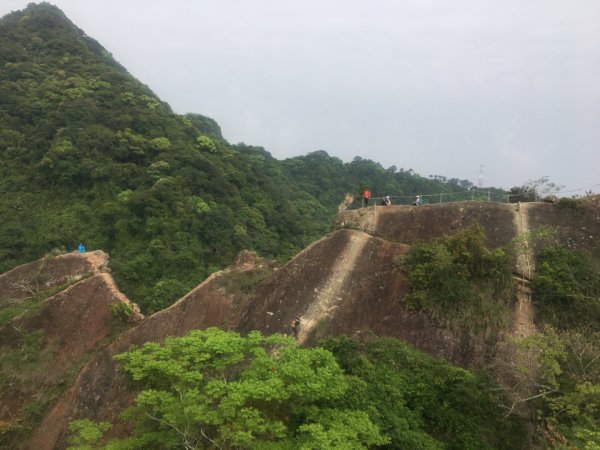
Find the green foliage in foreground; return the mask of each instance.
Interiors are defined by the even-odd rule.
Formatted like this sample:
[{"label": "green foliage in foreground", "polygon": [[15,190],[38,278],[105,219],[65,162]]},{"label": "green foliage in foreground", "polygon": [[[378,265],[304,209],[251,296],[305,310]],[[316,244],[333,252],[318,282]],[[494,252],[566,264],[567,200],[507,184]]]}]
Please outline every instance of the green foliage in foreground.
[{"label": "green foliage in foreground", "polygon": [[505,364],[511,367],[514,380],[506,390],[502,403],[510,414],[530,415],[530,411],[535,411],[536,443],[543,448],[548,448],[565,450],[574,448],[589,449],[600,448],[600,332],[586,329],[558,331],[548,325],[540,331],[513,343],[516,352],[510,352],[512,356]]},{"label": "green foliage in foreground", "polygon": [[540,316],[543,320],[557,328],[562,329],[585,326],[600,332],[600,262],[585,250],[573,250],[560,246],[554,246],[542,250],[537,258],[536,273],[533,281],[534,295],[534,300]]},{"label": "green foliage in foreground", "polygon": [[74,444],[68,449],[77,450],[92,450],[97,442],[102,437],[103,433],[110,429],[112,425],[106,422],[95,423],[87,419],[74,421],[69,424],[69,430],[74,434],[71,438],[71,444]]},{"label": "green foliage in foreground", "polygon": [[117,356],[125,371],[140,391],[135,406],[124,414],[137,425],[131,437],[101,445],[97,443],[108,425],[81,420],[71,424],[73,444],[105,449],[179,448],[300,449],[350,449],[373,448],[396,449],[523,449],[524,433],[520,421],[513,417],[504,419],[491,394],[492,386],[482,377],[430,357],[394,339],[380,339],[364,344],[345,338],[335,338],[313,349],[299,347],[290,337],[279,335],[265,337],[255,331],[246,337],[212,328],[205,331],[194,331],[184,337],[167,339],[164,344],[149,343]]},{"label": "green foliage in foreground", "polygon": [[[141,390],[134,406],[126,415],[137,424],[132,437],[121,441],[112,441],[106,448],[146,449],[151,448],[185,448],[320,449],[362,449],[388,442],[366,413],[350,406],[343,408],[335,407],[333,402],[343,396],[349,387],[346,378],[331,353],[321,348],[309,349],[299,347],[291,337],[280,335],[265,337],[256,331],[243,338],[237,334],[213,328],[205,331],[194,331],[184,337],[167,339],[164,344],[150,343],[117,356],[124,370]],[[90,432],[89,423],[79,423],[72,426],[77,434],[73,443],[83,438],[81,431],[85,429],[87,436],[98,437],[102,434]]]},{"label": "green foliage in foreground", "polygon": [[414,245],[402,263],[402,267],[407,271],[411,292],[407,297],[407,301],[413,308],[425,310],[437,321],[448,326],[456,326],[473,331],[498,330],[504,327],[510,319],[510,311],[506,300],[511,276],[509,258],[506,251],[501,248],[491,250],[486,247],[485,234],[481,226],[474,225],[434,242]]},{"label": "green foliage in foreground", "polygon": [[390,437],[391,442],[381,448],[390,449],[516,449],[524,447],[525,436],[522,422],[515,418],[505,418],[496,403],[493,386],[483,377],[428,356],[393,338],[380,338],[364,344],[345,338],[335,338],[324,343],[324,347],[332,351],[349,377],[352,387],[339,403],[341,407],[352,405],[368,412],[373,421]]}]

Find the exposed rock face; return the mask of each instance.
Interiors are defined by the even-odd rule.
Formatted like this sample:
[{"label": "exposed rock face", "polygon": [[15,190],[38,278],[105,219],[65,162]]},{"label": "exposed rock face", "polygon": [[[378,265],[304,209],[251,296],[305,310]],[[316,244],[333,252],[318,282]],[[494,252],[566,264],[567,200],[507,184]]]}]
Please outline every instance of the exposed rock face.
[{"label": "exposed rock face", "polygon": [[0,305],[9,301],[18,301],[32,296],[34,292],[44,289],[48,289],[81,279],[92,274],[96,274],[109,271],[108,266],[108,255],[100,250],[86,253],[72,253],[43,259],[16,267],[10,271],[0,275]]},{"label": "exposed rock face", "polygon": [[362,230],[374,236],[394,242],[399,242],[409,245],[433,240],[475,223],[480,224],[485,230],[488,240],[488,245],[492,247],[506,246],[516,237],[543,227],[549,227],[553,232],[553,239],[572,248],[585,248],[597,254],[600,250],[600,195],[587,198],[579,207],[563,207],[550,203],[534,203],[508,204],[477,202],[472,201],[415,206],[400,206],[370,207],[357,210],[340,212],[335,221],[336,226]]},{"label": "exposed rock face", "polygon": [[[398,261],[408,250],[410,244],[429,241],[476,223],[483,225],[491,247],[510,245],[516,237],[525,236],[543,225],[556,230],[552,239],[574,248],[586,248],[600,255],[600,211],[597,199],[591,199],[584,208],[563,208],[544,203],[515,205],[471,202],[438,205],[373,207],[341,212],[336,219],[338,229],[308,247],[279,270],[250,252],[244,252],[229,269],[216,273],[172,306],[143,320],[111,341],[105,339],[110,333],[109,303],[118,299],[108,274],[101,271],[47,300],[48,309],[44,315],[27,323],[27,327],[39,327],[62,343],[55,362],[47,366],[51,374],[96,349],[70,386],[47,413],[39,427],[33,431],[25,448],[48,449],[65,447],[68,421],[83,417],[114,422],[120,410],[132,401],[132,394],[126,391],[121,374],[112,357],[131,346],[213,326],[244,332],[259,328],[263,333],[294,333],[290,325],[294,318],[300,318],[297,340],[310,345],[323,337],[342,334],[352,335],[371,334],[396,336],[431,354],[468,367],[480,367],[492,360],[501,336],[479,335],[438,327],[427,315],[410,311],[403,300],[409,288]],[[535,246],[527,245],[520,249],[514,270],[519,282],[512,329],[506,332],[522,337],[535,331],[534,312],[529,297],[527,284],[532,275]],[[65,278],[74,273],[93,273],[102,258],[94,266],[88,257],[78,265],[67,257],[63,270],[45,268]],[[19,277],[22,266],[0,277],[1,293]],[[112,435],[121,435],[129,431],[120,424],[111,430]],[[4,417],[10,417],[10,408],[4,407]],[[248,285],[261,279],[251,290]],[[11,333],[6,326],[3,336]],[[77,317],[70,322],[63,317]],[[17,320],[13,325],[26,326]],[[18,296],[14,290],[9,295]]]},{"label": "exposed rock face", "polygon": [[0,326],[0,354],[6,362],[2,368],[2,376],[8,386],[0,390],[0,420],[8,430],[18,425],[27,405],[40,404],[52,401],[53,392],[59,392],[66,385],[70,384],[87,357],[123,328],[123,324],[111,313],[111,304],[124,303],[131,312],[131,323],[142,319],[137,309],[116,287],[107,269],[108,255],[100,251],[80,254],[72,253],[20,266],[0,276],[0,298],[5,307],[22,307],[22,312],[8,323]]},{"label": "exposed rock face", "polygon": [[[44,418],[40,426],[34,431],[25,447],[31,449],[43,449],[62,448],[66,446],[66,433],[68,422],[83,417],[95,420],[106,420],[115,422],[120,411],[131,403],[133,399],[132,394],[125,389],[125,382],[113,356],[126,350],[132,345],[138,345],[151,341],[161,341],[168,336],[181,336],[194,329],[203,329],[213,326],[234,328],[239,322],[242,309],[240,303],[246,298],[243,294],[231,292],[227,287],[229,278],[241,274],[249,274],[258,270],[269,272],[273,270],[273,265],[259,259],[251,252],[242,252],[230,268],[214,274],[172,306],[145,319],[137,326],[124,332],[114,342],[100,349],[83,368],[72,385]],[[112,435],[121,435],[128,430],[118,425],[111,430]]]},{"label": "exposed rock face", "polygon": [[[544,228],[551,230],[546,239],[573,249],[586,249],[600,257],[600,196],[591,196],[577,204],[562,206],[558,204],[546,203],[501,204],[495,203],[469,202],[446,203],[437,205],[373,207],[339,213],[335,222],[337,226],[359,229],[387,240],[409,244],[427,242],[476,223],[485,229],[489,247],[509,246],[514,248],[517,256],[513,270],[515,274],[515,301],[512,335],[523,338],[536,330],[534,309],[532,304],[529,283],[535,270],[534,263],[537,250],[536,239],[531,237]],[[447,358],[456,363],[471,365],[480,361],[485,344],[464,335],[461,339],[472,344],[471,348],[467,345],[460,347],[459,354],[447,354],[452,345],[444,347],[445,352],[437,352],[428,345],[424,345],[427,341],[385,332],[406,340],[424,350]],[[496,348],[488,344],[486,360]],[[429,330],[425,334],[430,337],[436,330]],[[442,338],[449,342],[454,341],[446,335]]]}]

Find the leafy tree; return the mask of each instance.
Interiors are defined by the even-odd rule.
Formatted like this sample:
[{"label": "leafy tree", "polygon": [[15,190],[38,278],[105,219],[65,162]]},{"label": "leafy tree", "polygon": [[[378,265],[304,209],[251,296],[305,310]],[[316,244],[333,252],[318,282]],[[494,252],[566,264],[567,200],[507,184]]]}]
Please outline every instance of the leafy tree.
[{"label": "leafy tree", "polygon": [[575,330],[558,331],[550,326],[546,326],[542,330],[522,339],[511,342],[513,349],[507,353],[508,357],[502,363],[511,367],[512,383],[504,388],[499,405],[507,409],[507,414],[519,414],[527,416],[530,411],[535,411],[536,438],[544,447],[560,449],[581,448],[594,448],[598,443],[598,431],[600,427],[600,333],[586,328]]},{"label": "leafy tree", "polygon": [[238,448],[277,449],[300,448],[364,449],[388,442],[366,414],[351,407],[338,409],[333,403],[349,389],[346,379],[331,353],[321,348],[308,349],[299,347],[290,337],[279,335],[265,337],[255,331],[245,337],[213,328],[205,331],[195,331],[182,338],[167,338],[164,344],[149,343],[116,356],[125,371],[141,390],[134,406],[127,414],[137,425],[132,437],[119,442],[110,442],[106,448]]},{"label": "leafy tree", "polygon": [[211,153],[215,153],[217,152],[217,148],[213,141],[208,137],[206,136],[198,136],[196,140],[198,148],[203,151],[205,151]]}]

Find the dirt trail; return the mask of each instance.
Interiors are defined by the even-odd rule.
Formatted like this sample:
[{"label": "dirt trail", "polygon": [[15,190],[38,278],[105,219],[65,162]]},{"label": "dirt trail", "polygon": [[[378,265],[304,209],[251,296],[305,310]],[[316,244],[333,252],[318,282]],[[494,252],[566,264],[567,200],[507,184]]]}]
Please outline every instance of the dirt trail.
[{"label": "dirt trail", "polygon": [[344,290],[347,286],[352,273],[357,261],[370,237],[369,235],[361,232],[353,232],[349,237],[349,241],[343,252],[337,259],[332,270],[332,275],[323,286],[319,288],[315,288],[315,295],[309,307],[301,317],[301,324],[297,339],[299,343],[304,343],[310,333],[317,324],[328,317],[340,304],[343,300],[344,296]]},{"label": "dirt trail", "polygon": [[524,338],[536,332],[536,328],[534,322],[534,311],[531,299],[531,290],[529,284],[523,280],[518,280],[516,293],[517,299],[517,303],[514,320],[513,331],[513,335],[519,339]]},{"label": "dirt trail", "polygon": [[529,242],[530,236],[529,216],[528,215],[529,204],[525,203],[518,203],[514,215],[514,222],[520,242],[519,243],[519,249],[517,257],[516,268],[520,276],[515,278],[517,283],[517,291],[516,289],[517,302],[514,319],[513,334],[515,337],[522,338],[526,337],[537,331],[534,322],[534,311],[531,299],[531,293],[530,282],[534,271],[532,250]]},{"label": "dirt trail", "polygon": [[529,280],[531,280],[533,269],[532,253],[529,242],[530,236],[529,216],[528,215],[529,203],[517,203],[513,218],[519,240],[518,246],[519,246],[516,266],[517,270],[521,276]]}]

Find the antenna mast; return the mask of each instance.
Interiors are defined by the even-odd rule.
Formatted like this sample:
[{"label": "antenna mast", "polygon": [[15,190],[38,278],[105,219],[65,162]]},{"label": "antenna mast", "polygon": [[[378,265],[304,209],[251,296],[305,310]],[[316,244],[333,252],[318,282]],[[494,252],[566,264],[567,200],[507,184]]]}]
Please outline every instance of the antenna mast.
[{"label": "antenna mast", "polygon": [[483,187],[483,164],[481,164],[480,167],[479,175],[478,180],[478,187],[481,188]]}]

